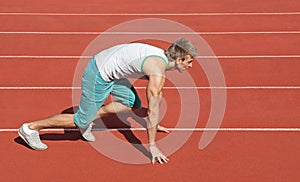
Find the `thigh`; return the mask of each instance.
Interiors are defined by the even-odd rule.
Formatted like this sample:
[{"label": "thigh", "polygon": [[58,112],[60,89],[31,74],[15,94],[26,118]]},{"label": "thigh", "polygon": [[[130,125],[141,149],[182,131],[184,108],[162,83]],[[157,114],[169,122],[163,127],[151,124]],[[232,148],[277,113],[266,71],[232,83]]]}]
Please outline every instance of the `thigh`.
[{"label": "thigh", "polygon": [[117,102],[119,102],[128,107],[135,108],[141,108],[141,101],[135,89],[128,79],[118,79],[120,80],[115,80],[111,94],[117,99]]},{"label": "thigh", "polygon": [[95,118],[98,112],[98,111],[111,92],[113,84],[113,82],[107,82],[103,80],[100,74],[96,68],[94,67],[95,65],[94,60],[92,60],[87,67],[85,72],[82,78],[82,93],[80,101],[79,110],[75,113],[74,117],[74,121],[77,126],[83,128],[87,127]]}]

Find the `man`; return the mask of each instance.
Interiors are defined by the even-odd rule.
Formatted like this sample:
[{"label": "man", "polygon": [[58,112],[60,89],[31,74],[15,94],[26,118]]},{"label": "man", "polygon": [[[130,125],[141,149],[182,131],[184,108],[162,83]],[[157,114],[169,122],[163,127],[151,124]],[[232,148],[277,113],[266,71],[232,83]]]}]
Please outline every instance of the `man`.
[{"label": "man", "polygon": [[[60,114],[38,121],[23,124],[18,131],[20,137],[31,147],[36,150],[46,150],[48,146],[41,142],[38,132],[42,129],[59,127],[64,128],[79,127],[84,138],[88,141],[96,141],[91,131],[93,120],[97,117],[102,117],[106,115],[141,107],[141,102],[134,88],[127,79],[129,77],[148,78],[148,83],[146,92],[148,103],[148,108],[147,129],[150,153],[152,154],[152,164],[156,160],[160,163],[166,163],[168,159],[158,148],[155,143],[157,130],[168,131],[163,127],[158,125],[159,121],[159,106],[162,96],[162,91],[165,80],[165,71],[177,70],[182,72],[191,67],[194,57],[198,55],[197,50],[188,40],[182,38],[173,43],[166,51],[150,45],[138,43],[126,44],[117,45],[101,52],[92,58],[86,68],[82,77],[82,93],[78,111],[74,114]],[[110,94],[117,99],[104,106],[103,104]]]}]

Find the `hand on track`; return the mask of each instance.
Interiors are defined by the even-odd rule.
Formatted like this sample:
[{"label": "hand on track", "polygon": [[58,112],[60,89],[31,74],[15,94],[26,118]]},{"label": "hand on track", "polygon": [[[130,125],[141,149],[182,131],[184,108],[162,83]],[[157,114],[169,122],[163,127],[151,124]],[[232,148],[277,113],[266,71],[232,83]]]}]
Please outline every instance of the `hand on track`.
[{"label": "hand on track", "polygon": [[156,159],[160,164],[167,163],[169,159],[159,150],[155,144],[150,144],[149,148],[150,150],[151,156],[152,154],[151,159],[151,163],[154,164]]}]

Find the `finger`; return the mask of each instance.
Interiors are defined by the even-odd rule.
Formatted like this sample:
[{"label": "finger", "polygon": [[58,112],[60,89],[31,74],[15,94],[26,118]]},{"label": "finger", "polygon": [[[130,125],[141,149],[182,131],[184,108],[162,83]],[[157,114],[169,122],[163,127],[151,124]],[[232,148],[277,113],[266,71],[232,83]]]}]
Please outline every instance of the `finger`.
[{"label": "finger", "polygon": [[158,131],[167,133],[171,132],[166,128],[164,127],[159,125],[157,129]]},{"label": "finger", "polygon": [[165,127],[162,131],[162,132],[169,133],[171,132],[166,128]]},{"label": "finger", "polygon": [[161,157],[157,157],[158,162],[161,164],[163,164]]},{"label": "finger", "polygon": [[151,162],[153,165],[155,162],[155,157],[152,157]]},{"label": "finger", "polygon": [[162,154],[161,153],[160,157],[164,163],[167,163],[169,159],[164,155]]},{"label": "finger", "polygon": [[168,163],[169,159],[165,157],[163,158],[162,158],[165,163]]}]

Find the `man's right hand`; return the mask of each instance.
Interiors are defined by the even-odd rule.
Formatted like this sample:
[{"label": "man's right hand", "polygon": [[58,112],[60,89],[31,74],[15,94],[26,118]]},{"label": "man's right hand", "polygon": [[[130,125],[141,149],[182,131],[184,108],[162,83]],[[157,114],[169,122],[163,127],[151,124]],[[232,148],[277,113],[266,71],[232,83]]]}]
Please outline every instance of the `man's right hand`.
[{"label": "man's right hand", "polygon": [[149,146],[150,152],[152,156],[151,157],[151,163],[154,164],[156,159],[160,164],[167,163],[169,160],[157,147],[155,144],[150,144]]}]

